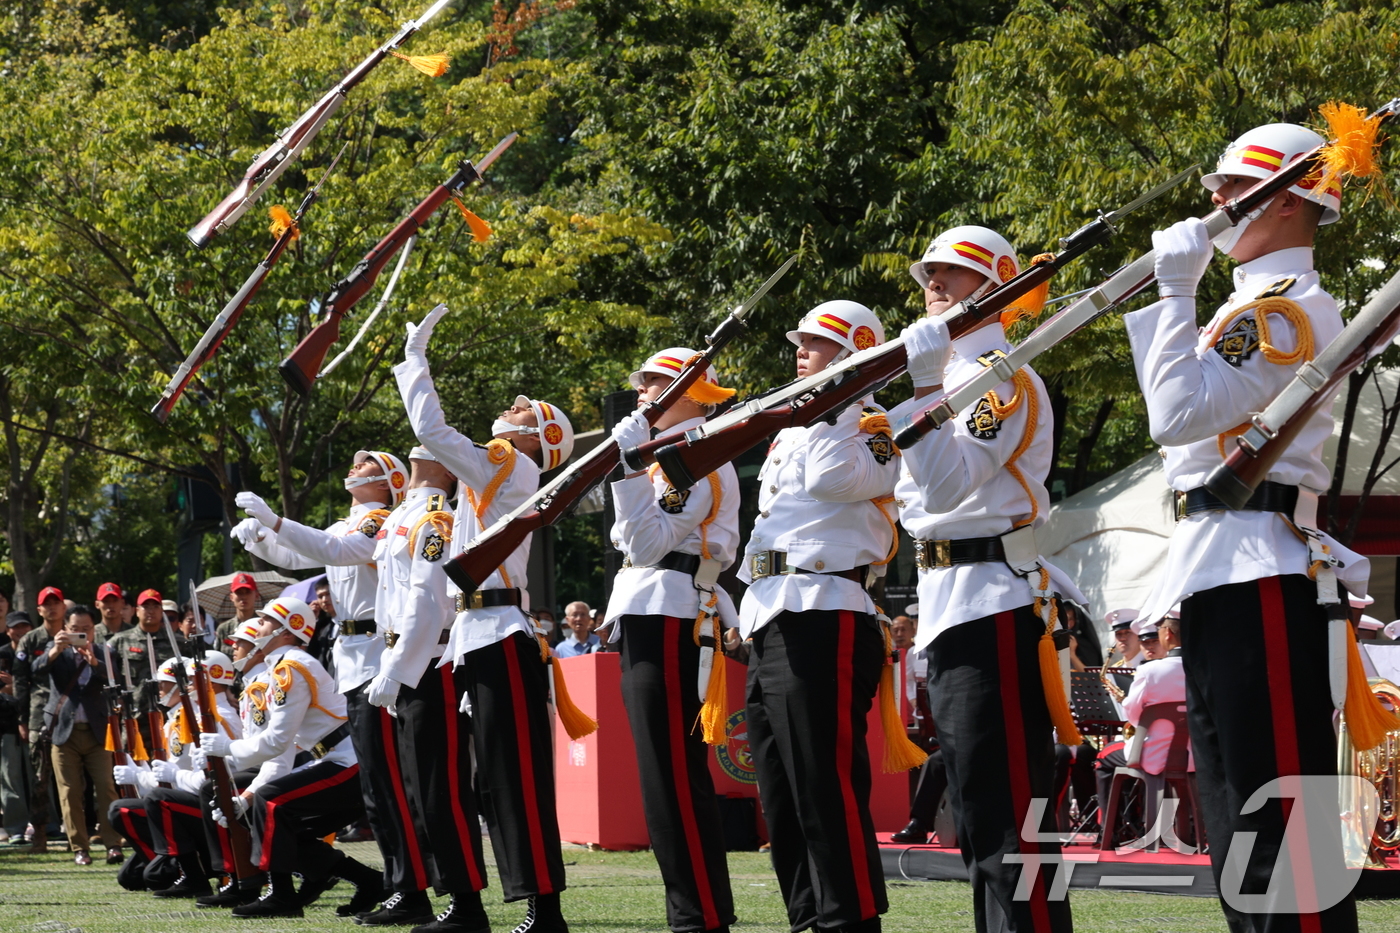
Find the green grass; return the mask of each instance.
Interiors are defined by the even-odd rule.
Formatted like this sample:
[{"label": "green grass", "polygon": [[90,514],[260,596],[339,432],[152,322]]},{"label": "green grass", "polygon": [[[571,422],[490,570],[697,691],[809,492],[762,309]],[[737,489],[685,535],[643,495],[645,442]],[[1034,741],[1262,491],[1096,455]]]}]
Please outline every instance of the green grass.
[{"label": "green grass", "polygon": [[[101,864],[79,868],[65,852],[30,857],[14,847],[0,846],[0,933],[261,933],[335,931],[342,933],[362,928],[334,914],[334,908],[350,897],[350,887],[342,882],[308,910],[305,919],[252,922],[235,920],[225,911],[195,910],[190,902],[172,903],[118,888],[114,868]],[[663,890],[654,859],[649,852],[597,852],[571,847],[565,850],[569,887],[562,900],[572,929],[581,933],[633,933],[665,930]],[[1222,931],[1226,929],[1215,900],[1115,892],[1071,892],[1076,930],[1118,933],[1184,933],[1188,931]],[[902,882],[889,884],[890,911],[884,917],[884,929],[893,933],[937,933],[973,930],[970,888],[958,882]],[[787,933],[785,911],[766,855],[733,852],[728,856],[740,921],[734,929],[755,933]],[[1400,902],[1366,901],[1360,903],[1361,930],[1390,933],[1400,928]],[[501,904],[495,879],[483,895],[495,931],[507,933],[524,917],[524,903]],[[352,855],[370,864],[380,864],[372,842],[345,846]]]}]

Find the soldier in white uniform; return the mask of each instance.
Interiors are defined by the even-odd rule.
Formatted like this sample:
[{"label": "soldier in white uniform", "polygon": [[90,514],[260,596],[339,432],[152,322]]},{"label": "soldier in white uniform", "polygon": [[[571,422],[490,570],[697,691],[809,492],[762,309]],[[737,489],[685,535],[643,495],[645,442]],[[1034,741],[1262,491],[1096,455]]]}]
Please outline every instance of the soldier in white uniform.
[{"label": "soldier in white uniform", "polygon": [[[858,403],[836,413],[835,422],[779,431],[760,473],[759,509],[739,575],[749,586],[741,605],[741,636],[752,639],[745,701],[749,736],[774,862],[792,929],[878,930],[888,904],[869,806],[871,779],[865,724],[887,655],[885,637],[866,589],[874,565],[887,563],[894,542],[894,515],[890,503],[899,461],[881,410]],[[813,308],[787,336],[796,346],[797,377],[812,375],[849,354],[884,342],[883,328],[872,311],[852,301],[830,301]]]},{"label": "soldier in white uniform", "polygon": [[[1068,901],[1048,899],[1048,869],[1037,871],[1028,897],[1018,896],[1024,862],[1060,855],[1058,844],[1023,839],[1021,830],[1034,801],[1054,798],[1054,754],[1051,716],[1038,661],[1038,645],[1048,625],[1037,609],[1053,591],[1073,595],[1066,580],[1040,558],[1032,530],[1046,519],[1050,503],[1043,483],[1051,465],[1053,427],[1049,397],[1040,379],[1027,367],[905,451],[897,492],[901,521],[916,542],[919,602],[925,609],[914,645],[930,651],[929,691],[947,773],[959,844],[973,887],[977,931],[1068,931],[1072,925]],[[965,299],[979,297],[1020,271],[1013,247],[997,233],[981,226],[960,226],[938,235],[910,272],[923,288],[928,315],[904,330],[915,397],[893,410],[892,417],[918,410],[935,395],[971,379],[1011,349],[998,317],[952,342],[940,314]],[[1044,805],[1040,830],[1053,833],[1053,807]]]},{"label": "soldier in white uniform", "polygon": [[368,703],[365,688],[380,669],[384,645],[383,630],[395,621],[375,613],[380,581],[373,554],[388,510],[402,503],[410,475],[401,460],[388,452],[361,450],[356,453],[344,484],[353,502],[349,514],[323,531],[278,516],[258,495],[240,491],[235,502],[251,516],[232,531],[250,552],[276,566],[295,570],[325,567],[335,614],[334,669],[338,691],[344,696],[357,760],[375,763],[359,771],[367,817],[384,862],[385,887],[395,893],[395,922],[424,922],[433,914],[426,890],[430,883],[422,856],[426,830],[422,814],[400,790],[400,750],[389,745],[397,730],[388,711]]},{"label": "soldier in white uniform", "polygon": [[[616,517],[611,540],[625,556],[604,617],[616,640],[621,639],[622,694],[634,738],[649,836],[665,882],[668,924],[675,933],[724,930],[735,920],[722,824],[709,767],[709,753],[702,730],[694,727],[712,684],[711,665],[722,665],[722,629],[738,624],[731,599],[715,578],[735,560],[738,538],[739,486],[733,464],[726,464],[685,491],[674,488],[657,465],[611,484]],[[637,413],[619,423],[612,434],[622,450],[652,439],[643,409],[666,389],[696,351],[677,347],[654,354],[629,379],[639,395]],[[720,387],[712,366],[655,424],[656,431],[679,432],[701,425],[714,406],[734,393]]]},{"label": "soldier in white uniform", "polygon": [[234,917],[302,917],[302,902],[292,884],[292,873],[300,873],[308,885],[321,886],[332,875],[351,881],[358,889],[357,896],[374,904],[383,897],[382,875],[325,843],[321,837],[360,818],[365,810],[343,697],[335,691],[335,682],[317,660],[302,650],[315,628],[315,617],[304,601],[283,596],[257,611],[264,619],[261,630],[268,671],[263,729],[233,742],[220,733],[200,733],[200,744],[206,755],[231,757],[245,768],[279,758],[293,748],[311,757],[290,772],[263,784],[256,780],[232,799],[236,813],[223,815],[227,819],[252,816],[252,861],[269,876],[269,889],[258,901],[233,908]]},{"label": "soldier in white uniform", "polygon": [[[1197,326],[1197,286],[1214,252],[1200,219],[1186,220],[1153,235],[1159,302],[1124,317],[1154,440],[1165,447],[1167,481],[1177,494],[1179,520],[1159,581],[1142,613],[1157,619],[1179,600],[1187,702],[1203,812],[1217,884],[1237,833],[1256,833],[1244,877],[1244,893],[1265,890],[1285,832],[1284,803],[1276,797],[1246,815],[1241,807],[1256,789],[1279,776],[1336,773],[1336,749],[1329,670],[1328,607],[1346,608],[1336,582],[1364,594],[1369,563],[1316,530],[1316,497],[1330,485],[1321,445],[1334,429],[1330,402],[1313,414],[1242,511],[1228,511],[1202,484],[1222,459],[1228,439],[1277,396],[1303,362],[1327,345],[1344,326],[1335,301],[1322,287],[1312,259],[1316,228],[1340,218],[1340,183],[1312,176],[1278,194],[1216,240],[1213,246],[1239,263],[1232,275],[1234,291],[1204,329]],[[1221,205],[1321,143],[1323,138],[1299,125],[1271,124],[1250,130],[1232,142],[1203,183]],[[1321,914],[1245,914],[1221,899],[1231,930],[1356,930],[1355,902],[1349,897]],[[1319,874],[1341,870],[1340,865],[1312,866],[1295,851],[1292,876],[1280,883],[1305,903]],[[1258,646],[1255,652],[1241,653],[1239,645]]]},{"label": "soldier in white uniform", "polygon": [[[437,893],[452,895],[451,905],[436,919],[431,913],[418,919],[415,933],[451,933],[489,929],[480,894],[487,882],[481,839],[471,753],[472,719],[460,710],[451,666],[440,666],[455,613],[441,565],[454,534],[454,520],[447,503],[457,479],[424,447],[416,447],[409,453],[411,471],[406,499],[386,520],[374,554],[381,571],[376,613],[391,623],[380,675],[371,684],[367,698],[376,705],[388,704],[396,714],[404,789],[426,821],[426,844],[419,857]],[[360,920],[371,925],[406,911],[391,899],[381,911]]]},{"label": "soldier in white uniform", "polygon": [[[461,593],[450,581],[446,587],[457,611],[440,664],[453,664],[455,689],[472,712],[476,778],[506,901],[530,899],[526,918],[518,933],[567,931],[559,900],[565,881],[556,811],[549,701],[550,655],[528,614],[527,577],[529,538],[474,593]],[[447,309],[439,306],[417,327],[410,325],[405,359],[394,371],[411,426],[420,443],[460,481],[460,493],[447,558],[456,555],[480,532],[538,491],[540,473],[562,465],[573,449],[573,431],[564,412],[550,403],[521,396],[493,423],[493,439],[480,446],[447,424],[427,365],[426,348],[432,329]],[[388,702],[402,682],[388,669],[379,676],[387,680],[371,693]],[[472,916],[458,920],[450,913],[439,918],[445,929],[471,929]]]}]

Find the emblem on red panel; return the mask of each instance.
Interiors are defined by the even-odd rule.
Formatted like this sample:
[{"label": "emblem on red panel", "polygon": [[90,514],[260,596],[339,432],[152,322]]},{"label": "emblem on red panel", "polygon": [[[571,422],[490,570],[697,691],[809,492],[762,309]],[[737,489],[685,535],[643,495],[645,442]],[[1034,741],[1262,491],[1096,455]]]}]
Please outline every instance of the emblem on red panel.
[{"label": "emblem on red panel", "polygon": [[741,709],[732,714],[725,722],[726,744],[715,747],[716,759],[722,770],[733,779],[743,784],[757,784],[757,778],[747,734],[748,730],[745,711]]},{"label": "emblem on red panel", "polygon": [[295,631],[300,631],[305,625],[305,620],[303,616],[299,614],[293,614],[287,621],[288,626]]},{"label": "emblem on red panel", "polygon": [[558,423],[549,423],[544,430],[544,438],[550,445],[559,445],[563,439],[563,430]]},{"label": "emblem on red panel", "polygon": [[997,261],[997,274],[1002,282],[1008,281],[1016,275],[1016,268],[1014,260],[1009,256],[1004,255]]},{"label": "emblem on red panel", "polygon": [[405,479],[402,472],[394,471],[391,475],[390,481],[392,486],[396,489],[399,489],[403,487],[405,483]]},{"label": "emblem on red panel", "polygon": [[210,677],[216,680],[223,678],[225,674],[225,672],[221,665],[215,664],[209,668],[208,673]]},{"label": "emblem on red panel", "polygon": [[876,340],[874,332],[869,326],[861,325],[855,331],[852,339],[854,347],[858,350],[864,350],[876,345]]}]

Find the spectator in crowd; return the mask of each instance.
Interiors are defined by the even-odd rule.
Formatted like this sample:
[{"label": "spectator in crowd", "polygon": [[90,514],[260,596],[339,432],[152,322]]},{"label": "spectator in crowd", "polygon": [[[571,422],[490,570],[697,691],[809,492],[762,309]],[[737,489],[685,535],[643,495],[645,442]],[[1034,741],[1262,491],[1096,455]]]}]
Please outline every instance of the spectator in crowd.
[{"label": "spectator in crowd", "polygon": [[551,648],[555,647],[564,637],[562,628],[556,619],[555,613],[551,610],[542,608],[533,610],[537,625],[537,630],[543,633]]},{"label": "spectator in crowd", "polygon": [[122,628],[126,628],[132,625],[136,614],[136,602],[134,593],[127,592],[123,594],[122,604],[119,608],[121,616]]},{"label": "spectator in crowd", "polygon": [[56,634],[49,648],[33,660],[33,677],[48,677],[51,692],[44,710],[45,726],[50,733],[52,764],[58,782],[65,829],[77,865],[91,865],[89,850],[90,829],[84,807],[84,774],[94,787],[100,837],[107,848],[107,864],[119,864],[123,859],[121,839],[107,820],[107,811],[116,796],[112,755],[105,747],[105,728],[108,711],[102,669],[108,647],[95,644],[93,610],[81,605],[68,609],[63,629]]},{"label": "spectator in crowd", "polygon": [[99,644],[104,644],[123,629],[126,625],[128,618],[124,613],[126,607],[125,596],[120,586],[113,582],[105,582],[97,588],[95,604],[101,615],[101,619],[96,627],[95,634]]},{"label": "spectator in crowd", "polygon": [[250,573],[242,572],[235,574],[230,584],[230,598],[234,606],[235,614],[234,618],[226,620],[217,627],[216,647],[222,650],[224,646],[229,644],[232,633],[242,622],[251,620],[258,621],[256,611],[261,602],[257,582]]},{"label": "spectator in crowd", "polygon": [[14,661],[19,642],[33,627],[27,612],[17,611],[6,613],[5,620],[7,638],[0,639],[0,700],[0,841],[23,841],[29,816],[29,760],[26,745],[19,737],[20,705],[13,691]]},{"label": "spectator in crowd", "polygon": [[136,624],[125,628],[107,643],[113,650],[114,668],[120,670],[123,657],[128,661],[137,710],[140,714],[138,724],[146,747],[151,750],[159,747],[159,736],[152,737],[147,714],[152,711],[164,712],[158,701],[157,686],[151,672],[175,654],[164,631],[164,601],[160,593],[153,589],[145,589],[137,597],[138,609]]},{"label": "spectator in crowd", "polygon": [[53,811],[50,784],[53,778],[43,711],[49,698],[49,678],[34,676],[33,662],[45,652],[64,624],[65,602],[62,591],[55,587],[44,587],[37,598],[42,623],[20,639],[15,655],[14,688],[19,708],[19,734],[22,741],[27,742],[30,762],[30,821],[34,828],[31,853],[47,852],[47,839],[50,834]]},{"label": "spectator in crowd", "polygon": [[566,658],[596,652],[600,645],[600,639],[596,634],[592,634],[593,620],[590,608],[584,601],[574,601],[565,606],[565,622],[571,633],[553,649],[556,658]]}]

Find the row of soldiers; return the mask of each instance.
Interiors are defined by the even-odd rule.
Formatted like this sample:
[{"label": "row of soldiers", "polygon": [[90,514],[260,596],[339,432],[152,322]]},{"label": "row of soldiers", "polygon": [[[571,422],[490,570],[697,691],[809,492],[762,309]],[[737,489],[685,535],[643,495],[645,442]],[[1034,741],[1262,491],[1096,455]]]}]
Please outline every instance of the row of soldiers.
[{"label": "row of soldiers", "polygon": [[[748,587],[738,608],[715,579],[738,558],[738,478],[729,464],[684,490],[654,467],[615,480],[613,543],[625,557],[605,616],[621,649],[622,689],[641,774],[645,815],[665,886],[666,923],[673,931],[724,931],[737,921],[703,732],[692,727],[716,703],[713,653],[723,637],[748,642],[746,715],[772,857],[793,930],[876,931],[888,904],[871,812],[866,720],[892,653],[887,628],[868,591],[893,556],[896,520],[916,539],[922,621],[915,647],[931,649],[929,675],[959,843],[972,880],[977,930],[1070,931],[1070,904],[1047,870],[1061,855],[1051,822],[1054,729],[1066,730],[1042,644],[1056,626],[1052,598],[1074,585],[1037,553],[1033,530],[1046,520],[1053,425],[1045,385],[1027,367],[906,451],[894,447],[890,425],[1012,350],[997,318],[953,341],[940,314],[1018,274],[1021,264],[1008,240],[986,227],[960,226],[939,235],[911,269],[929,313],[903,330],[914,397],[886,412],[866,398],[826,421],[777,433],[760,473],[759,511],[737,574]],[[231,819],[249,819],[260,875],[209,898],[251,918],[295,915],[336,875],[358,884],[354,910],[389,896],[356,917],[362,925],[413,924],[416,933],[485,933],[480,816],[489,827],[504,899],[529,901],[519,932],[566,930],[550,721],[552,693],[571,733],[582,726],[528,612],[527,540],[472,593],[458,590],[441,565],[538,491],[540,475],[569,459],[574,432],[559,406],[520,395],[480,444],[447,424],[429,369],[428,344],[442,307],[408,330],[405,359],[393,371],[418,444],[404,462],[386,451],[359,451],[344,483],[352,504],[345,518],[322,531],[284,518],[251,492],[237,498],[249,517],[233,533],[250,552],[280,567],[326,566],[338,620],[334,682],[303,650],[309,613],[293,600],[271,603],[245,657],[263,659],[244,698],[243,738],[202,733],[199,753],[234,758],[244,786]],[[1280,194],[1212,244],[1198,219],[1153,234],[1160,300],[1125,318],[1152,431],[1183,509],[1162,575],[1142,614],[1156,619],[1180,601],[1190,725],[1217,883],[1237,832],[1255,834],[1244,873],[1267,880],[1284,837],[1283,802],[1242,810],[1254,790],[1281,774],[1336,773],[1325,617],[1309,567],[1318,553],[1353,592],[1365,592],[1368,562],[1312,529],[1331,412],[1318,410],[1245,511],[1229,511],[1201,485],[1221,456],[1220,437],[1266,405],[1293,376],[1288,349],[1327,343],[1343,325],[1311,262],[1315,231],[1340,217],[1340,189],[1305,181]],[[699,425],[731,395],[711,370],[653,424],[645,411],[695,354],[677,346],[649,356],[631,377],[640,408],[611,432],[620,449]],[[800,378],[886,340],[878,316],[844,299],[813,307],[789,334]],[[1221,204],[1322,141],[1303,127],[1271,123],[1237,138],[1203,182]],[[383,878],[317,844],[315,834],[348,822],[363,806],[384,859]],[[1222,900],[1231,929],[1357,929],[1349,897],[1323,911],[1286,916],[1244,913]],[[1235,261],[1233,294],[1203,329],[1196,322],[1196,286],[1217,248]],[[1303,887],[1316,869],[1295,852],[1287,883]],[[1267,655],[1240,660],[1238,643],[1270,646]],[[427,891],[451,897],[435,916]],[[208,870],[219,868],[218,843],[210,839]],[[291,767],[264,780],[270,761]]]}]

